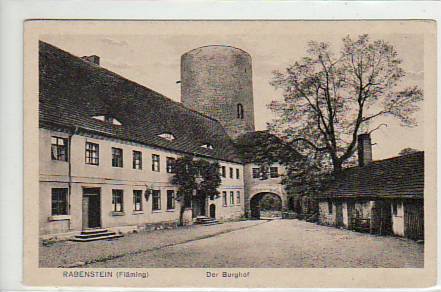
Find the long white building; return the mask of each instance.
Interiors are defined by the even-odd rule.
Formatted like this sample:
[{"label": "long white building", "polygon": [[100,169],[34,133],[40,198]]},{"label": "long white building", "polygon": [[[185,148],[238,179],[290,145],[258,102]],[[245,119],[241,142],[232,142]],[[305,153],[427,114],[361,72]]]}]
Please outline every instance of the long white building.
[{"label": "long white building", "polygon": [[[123,232],[144,227],[150,224],[175,224],[179,218],[179,206],[176,202],[177,187],[171,183],[174,159],[184,155],[191,155],[196,158],[219,162],[221,166],[222,183],[219,189],[221,196],[201,202],[196,200],[187,203],[184,215],[186,221],[190,224],[195,216],[203,215],[222,220],[233,220],[250,213],[250,201],[253,196],[268,192],[275,193],[286,205],[286,196],[280,184],[280,175],[284,172],[281,166],[273,166],[268,180],[259,180],[254,166],[240,157],[229,134],[239,135],[254,130],[254,116],[249,111],[252,107],[252,93],[242,95],[239,103],[234,102],[235,95],[230,90],[230,96],[216,96],[228,101],[211,107],[204,105],[208,112],[198,112],[190,106],[188,96],[185,106],[158,93],[101,67],[97,56],[80,58],[44,42],[40,42],[39,59],[39,105],[40,142],[39,147],[40,186],[39,193],[39,217],[40,235],[44,237],[74,234],[88,228],[108,228]],[[219,121],[211,116],[211,111],[221,115],[222,111],[230,113],[229,118]],[[225,54],[229,47],[219,49],[215,45],[214,54]],[[251,65],[242,66],[249,79]],[[222,88],[215,80],[211,77],[210,83]],[[225,65],[213,62],[214,69]],[[203,70],[214,71],[208,67]],[[231,120],[232,115],[238,121]],[[231,48],[234,52],[239,49]]]}]

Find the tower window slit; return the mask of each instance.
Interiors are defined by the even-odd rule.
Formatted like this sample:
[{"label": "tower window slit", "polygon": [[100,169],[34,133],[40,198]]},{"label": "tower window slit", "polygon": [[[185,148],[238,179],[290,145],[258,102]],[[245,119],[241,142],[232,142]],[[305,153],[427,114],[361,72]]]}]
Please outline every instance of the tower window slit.
[{"label": "tower window slit", "polygon": [[238,105],[237,103],[237,118],[242,119],[244,118],[244,114],[243,105],[239,103]]}]

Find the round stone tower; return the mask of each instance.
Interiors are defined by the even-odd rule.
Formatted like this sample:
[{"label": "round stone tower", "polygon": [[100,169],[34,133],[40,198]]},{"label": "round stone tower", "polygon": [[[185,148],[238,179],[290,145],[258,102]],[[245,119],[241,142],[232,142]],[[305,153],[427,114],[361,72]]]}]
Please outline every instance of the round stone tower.
[{"label": "round stone tower", "polygon": [[228,46],[216,45],[211,45],[194,49],[181,56],[181,100],[185,106],[214,118],[220,122],[232,138],[235,138],[243,133],[255,131],[254,120],[251,56],[246,52],[240,49]]}]

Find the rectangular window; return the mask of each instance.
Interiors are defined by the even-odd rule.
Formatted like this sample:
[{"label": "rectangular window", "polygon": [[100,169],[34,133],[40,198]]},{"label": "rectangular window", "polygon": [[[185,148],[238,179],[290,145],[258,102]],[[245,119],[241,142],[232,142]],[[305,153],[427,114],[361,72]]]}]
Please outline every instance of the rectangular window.
[{"label": "rectangular window", "polygon": [[174,190],[167,190],[167,210],[171,210],[175,209],[175,194]]},{"label": "rectangular window", "polygon": [[277,178],[279,176],[278,171],[278,167],[270,167],[270,177],[273,178]]},{"label": "rectangular window", "polygon": [[142,152],[138,151],[133,151],[133,169],[136,169],[141,170],[142,168]]},{"label": "rectangular window", "polygon": [[133,197],[134,211],[142,211],[142,190],[133,190]]},{"label": "rectangular window", "polygon": [[152,171],[159,172],[160,170],[160,156],[155,154],[152,154]]},{"label": "rectangular window", "polygon": [[240,179],[240,170],[238,169],[236,169],[236,179]]},{"label": "rectangular window", "polygon": [[259,170],[260,172],[259,168],[252,168],[252,177],[255,178],[259,178]]},{"label": "rectangular window", "polygon": [[112,167],[123,167],[123,150],[119,148],[116,148],[112,147]]},{"label": "rectangular window", "polygon": [[97,165],[99,165],[99,145],[94,143],[88,142],[86,142],[86,146],[85,159],[86,164]]},{"label": "rectangular window", "polygon": [[113,211],[116,212],[123,212],[123,190],[119,190],[116,189],[112,190],[112,199]]},{"label": "rectangular window", "polygon": [[67,139],[62,138],[58,137],[52,137],[51,140],[51,156],[52,160],[54,160],[67,161],[68,159],[68,153],[67,155],[68,147],[67,143],[68,145]]},{"label": "rectangular window", "polygon": [[52,205],[52,215],[68,215],[68,189],[66,188],[53,188],[52,191],[52,201],[51,199]]},{"label": "rectangular window", "polygon": [[234,204],[234,191],[230,191],[230,206],[233,206]]},{"label": "rectangular window", "polygon": [[152,193],[152,209],[153,211],[157,210],[161,210],[161,194],[160,190],[153,190]]},{"label": "rectangular window", "polygon": [[397,213],[398,206],[397,202],[393,202],[392,205],[392,209],[394,217],[395,216],[397,216],[398,211]]},{"label": "rectangular window", "polygon": [[241,195],[240,191],[237,191],[236,194],[237,195],[236,198],[236,204],[239,205],[240,205],[241,201]]},{"label": "rectangular window", "polygon": [[223,202],[223,206],[227,206],[227,193],[228,192],[224,191],[222,193]]},{"label": "rectangular window", "polygon": [[175,158],[170,157],[166,157],[166,169],[167,173],[174,173],[175,171]]},{"label": "rectangular window", "polygon": [[331,214],[333,213],[333,209],[332,202],[330,201],[328,201],[328,213]]},{"label": "rectangular window", "polygon": [[221,166],[221,176],[225,178],[226,178],[226,167],[225,166]]},{"label": "rectangular window", "polygon": [[229,170],[229,176],[232,180],[234,176],[234,171],[232,167],[230,167]]}]

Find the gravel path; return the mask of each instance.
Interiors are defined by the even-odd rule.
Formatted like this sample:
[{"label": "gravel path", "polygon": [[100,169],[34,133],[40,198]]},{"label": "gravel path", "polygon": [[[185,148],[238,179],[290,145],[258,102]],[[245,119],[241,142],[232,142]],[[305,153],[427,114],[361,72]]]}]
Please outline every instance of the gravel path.
[{"label": "gravel path", "polygon": [[170,230],[161,230],[150,232],[145,231],[139,233],[126,235],[125,237],[115,240],[89,242],[85,243],[65,241],[66,242],[58,242],[49,246],[44,246],[40,244],[39,251],[39,261],[40,267],[77,267],[89,263],[95,263],[106,260],[113,259],[126,255],[135,255],[146,251],[150,251],[191,241],[206,238],[224,233],[251,227],[260,224],[267,222],[265,221],[242,221],[238,222],[231,222],[217,225],[207,226],[193,225]]},{"label": "gravel path", "polygon": [[126,267],[139,268],[143,267],[166,268],[178,267],[185,268],[225,268],[232,267],[263,268],[286,268],[290,267],[313,268],[374,268],[378,267],[395,268],[420,268],[424,266],[424,245],[413,241],[394,237],[385,237],[353,232],[296,220],[277,220],[266,223],[204,239],[189,242],[137,254],[131,254],[111,260],[90,264],[85,267],[103,267],[107,268]]}]

